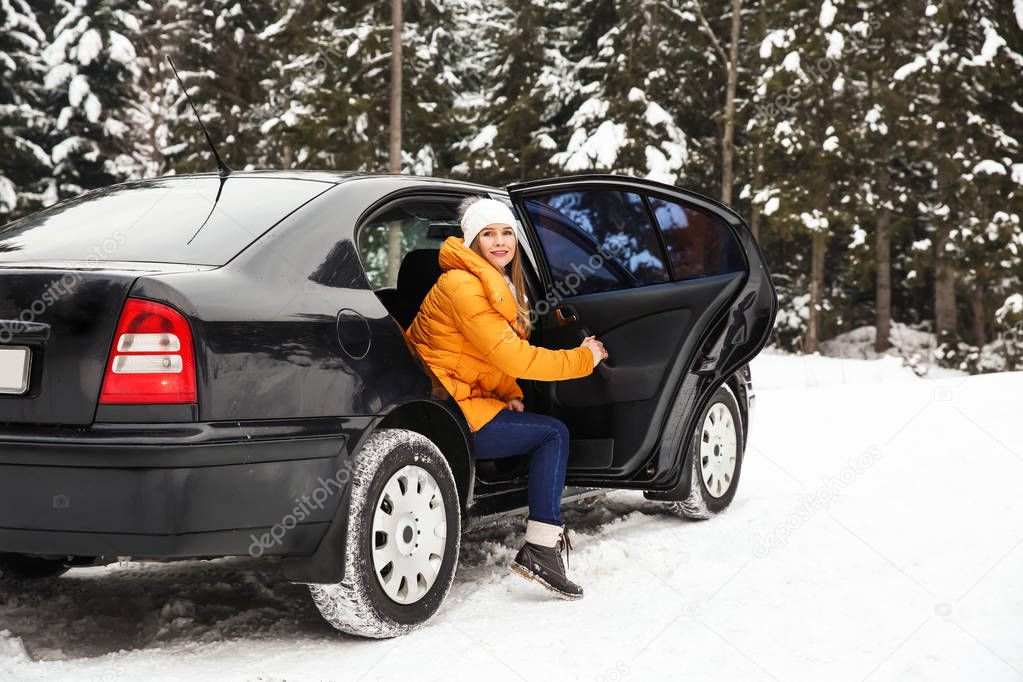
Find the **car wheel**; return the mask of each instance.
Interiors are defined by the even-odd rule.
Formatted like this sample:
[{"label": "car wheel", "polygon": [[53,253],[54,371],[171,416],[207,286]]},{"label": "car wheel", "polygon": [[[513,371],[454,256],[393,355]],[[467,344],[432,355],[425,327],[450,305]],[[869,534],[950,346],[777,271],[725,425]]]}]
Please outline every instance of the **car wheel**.
[{"label": "car wheel", "polygon": [[461,530],[460,508],[455,480],[445,458],[435,444],[421,434],[401,429],[384,429],[373,434],[357,456],[352,477],[343,579],[340,583],[310,585],[311,595],[322,616],[337,629],[350,634],[384,639],[405,634],[426,622],[437,611],[451,587],[457,564]]},{"label": "car wheel", "polygon": [[61,560],[13,554],[0,554],[0,582],[5,582],[19,580],[36,580],[57,577],[68,571],[69,567]]},{"label": "car wheel", "polygon": [[700,417],[690,453],[689,493],[685,500],[672,503],[672,510],[686,518],[699,520],[707,519],[728,507],[734,497],[739,480],[745,445],[743,427],[737,402],[733,392],[724,384],[717,389]]}]

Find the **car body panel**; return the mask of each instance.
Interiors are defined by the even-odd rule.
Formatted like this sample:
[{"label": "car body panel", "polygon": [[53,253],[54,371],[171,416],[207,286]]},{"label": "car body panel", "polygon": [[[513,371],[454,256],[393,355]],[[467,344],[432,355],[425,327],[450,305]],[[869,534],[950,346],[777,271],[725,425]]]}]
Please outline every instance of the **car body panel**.
[{"label": "car body panel", "polygon": [[[0,550],[57,555],[164,557],[202,556],[215,547],[213,554],[311,554],[348,493],[351,449],[374,419],[367,417],[296,420],[266,420],[241,423],[128,425],[98,424],[88,428],[25,426],[6,428],[0,438],[0,469],[4,493],[0,498]],[[273,530],[272,540],[250,551],[253,539]],[[277,538],[281,527],[288,531],[286,540]]]}]

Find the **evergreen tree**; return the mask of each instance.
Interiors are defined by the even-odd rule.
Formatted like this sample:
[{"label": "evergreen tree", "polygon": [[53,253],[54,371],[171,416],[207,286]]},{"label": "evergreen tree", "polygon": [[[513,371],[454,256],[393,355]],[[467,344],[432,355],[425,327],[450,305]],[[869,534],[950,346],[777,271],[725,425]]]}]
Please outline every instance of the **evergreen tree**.
[{"label": "evergreen tree", "polygon": [[507,183],[552,175],[555,167],[549,159],[559,149],[555,137],[568,105],[579,97],[567,52],[578,32],[565,21],[565,6],[526,0],[484,3],[469,42],[475,47],[475,56],[466,69],[467,96],[461,110],[462,115],[473,121],[468,136],[457,145],[460,163],[455,170],[478,181],[502,185]]},{"label": "evergreen tree", "polygon": [[568,114],[556,153],[549,160],[563,171],[614,171],[673,183],[684,177],[691,158],[689,140],[669,110],[685,108],[671,98],[678,75],[667,71],[665,65],[676,61],[674,42],[662,40],[663,36],[683,31],[689,22],[684,14],[668,11],[655,2],[608,2],[601,0],[585,0],[576,7],[577,16],[585,23],[581,38],[568,53],[572,67],[569,78],[575,85],[576,95],[567,110]]},{"label": "evergreen tree", "polygon": [[[262,33],[279,19],[282,14],[271,0],[196,0],[171,6],[177,8],[177,21],[182,23],[188,37],[181,41],[176,64],[185,86],[227,166],[238,169],[276,166],[277,158],[267,158],[265,140],[261,127],[267,116],[267,104],[278,85],[273,77],[272,58]],[[176,142],[171,159],[177,172],[206,171],[216,169],[203,136],[185,99],[169,70],[160,66],[165,91],[175,99],[175,111],[169,123],[170,137]]]},{"label": "evergreen tree", "polygon": [[[1019,201],[1013,194],[1012,169],[1019,160],[1019,141],[1006,133],[1000,120],[1010,109],[994,96],[1004,81],[1017,77],[1023,58],[1009,46],[1002,34],[1006,32],[1008,15],[996,0],[977,0],[973,2],[949,1],[928,8],[919,26],[931,46],[898,69],[892,78],[908,83],[923,93],[916,101],[916,112],[933,133],[920,140],[931,182],[917,206],[933,248],[935,326],[940,346],[939,356],[947,365],[960,366],[966,359],[960,342],[965,332],[957,322],[968,317],[960,314],[958,289],[978,297],[973,317],[984,318],[983,293],[993,276],[998,277],[1004,269],[1013,270],[1013,262],[997,258],[993,269],[986,262],[991,247],[1011,237],[1014,221],[1004,209]],[[987,335],[979,323],[974,338],[982,344]],[[994,218],[999,211],[1008,217]]]},{"label": "evergreen tree", "polygon": [[[298,149],[296,159],[298,166],[380,171],[388,168],[390,24],[390,3],[377,0],[365,0],[354,2],[326,2],[310,22],[294,27],[308,35],[307,48],[282,69],[293,74],[291,87],[294,101],[287,113],[274,123],[273,134],[285,136]],[[403,170],[426,174],[449,171],[453,163],[458,124],[453,110],[458,81],[450,65],[456,50],[455,37],[447,28],[452,20],[452,11],[445,3],[429,1],[407,3],[404,15],[403,38]],[[295,40],[293,34],[282,39]]]},{"label": "evergreen tree", "polygon": [[[899,321],[936,330],[944,363],[973,370],[1011,367],[1023,357],[1018,345],[1023,293],[1023,116],[1023,17],[1014,4],[995,0],[930,0],[922,5],[846,0],[731,0],[714,4],[701,0],[405,0],[402,33],[402,172],[452,174],[494,185],[567,173],[608,172],[650,177],[729,199],[729,156],[734,158],[735,209],[746,214],[767,255],[783,302],[776,337],[784,346],[812,350],[832,334],[873,323],[876,351],[884,352]],[[123,4],[104,0],[0,0],[0,222],[74,194],[126,178],[214,169],[202,134],[165,59],[171,55],[227,163],[234,168],[327,168],[378,171],[388,168],[391,0],[153,0]]]},{"label": "evergreen tree", "polygon": [[[850,229],[849,200],[851,192],[849,158],[841,146],[836,118],[841,116],[833,96],[837,83],[847,80],[842,52],[844,36],[833,27],[837,7],[827,0],[822,5],[808,8],[802,2],[786,2],[772,5],[768,29],[759,49],[763,65],[756,88],[755,113],[748,127],[753,138],[764,147],[765,180],[753,200],[763,204],[773,229],[787,240],[796,257],[785,261],[799,268],[784,273],[780,296],[785,307],[778,319],[806,352],[815,352],[824,332],[824,319],[834,306],[826,277],[829,242],[838,229]],[[809,245],[809,272],[804,268]]]},{"label": "evergreen tree", "polygon": [[150,0],[132,11],[141,27],[135,45],[138,58],[137,94],[126,115],[134,130],[134,147],[132,155],[136,163],[138,175],[149,177],[163,175],[173,170],[173,159],[182,157],[184,152],[193,150],[191,146],[195,142],[196,126],[192,112],[182,107],[180,100],[181,93],[167,61],[169,55],[181,69],[186,46],[196,33],[183,0]]},{"label": "evergreen tree", "polygon": [[32,7],[24,0],[8,0],[0,4],[0,157],[3,161],[0,167],[0,225],[9,218],[32,211],[46,201],[44,191],[51,164],[44,147],[47,118],[38,106],[42,93],[39,84],[43,70],[40,55],[45,36]]},{"label": "evergreen tree", "polygon": [[[915,18],[902,8],[877,0],[851,8],[838,10],[832,27],[843,37],[841,57],[847,67],[841,80],[834,84],[836,100],[842,108],[839,143],[845,157],[850,161],[849,170],[858,180],[850,184],[851,194],[842,197],[842,202],[849,202],[853,234],[845,254],[844,270],[856,307],[848,312],[852,326],[874,323],[876,353],[889,349],[894,306],[897,302],[902,319],[908,319],[913,306],[892,283],[907,281],[907,264],[903,259],[893,263],[893,242],[900,247],[895,252],[907,251],[915,221],[916,197],[921,184],[918,170],[920,139],[929,133],[915,111],[920,93],[893,80],[893,75],[919,48]],[[855,291],[872,291],[874,296],[856,296]]]},{"label": "evergreen tree", "polygon": [[44,84],[48,97],[41,107],[51,119],[47,147],[53,165],[54,199],[60,199],[77,194],[87,189],[104,186],[135,175],[138,169],[132,155],[134,144],[132,129],[124,115],[137,99],[136,79],[138,74],[137,55],[134,45],[140,29],[140,22],[135,16],[102,0],[57,0],[45,17],[50,39],[42,53],[46,68]]}]

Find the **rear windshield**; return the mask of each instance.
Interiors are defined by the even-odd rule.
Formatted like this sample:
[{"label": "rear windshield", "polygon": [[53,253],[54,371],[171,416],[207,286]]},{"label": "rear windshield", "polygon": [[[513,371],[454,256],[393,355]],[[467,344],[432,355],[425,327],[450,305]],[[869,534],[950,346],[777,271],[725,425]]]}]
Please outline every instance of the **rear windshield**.
[{"label": "rear windshield", "polygon": [[118,261],[180,263],[200,265],[223,265],[289,213],[333,185],[329,183],[288,178],[230,177],[222,184],[218,176],[171,177],[125,183],[94,191],[50,207],[0,228],[0,264],[39,261]]}]

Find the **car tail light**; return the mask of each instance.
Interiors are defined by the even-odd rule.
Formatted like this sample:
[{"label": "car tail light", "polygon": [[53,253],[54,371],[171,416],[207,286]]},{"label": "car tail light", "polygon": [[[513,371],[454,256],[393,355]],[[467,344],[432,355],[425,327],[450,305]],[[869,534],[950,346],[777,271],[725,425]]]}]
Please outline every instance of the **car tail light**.
[{"label": "car tail light", "polygon": [[192,336],[189,324],[182,314],[167,305],[139,299],[128,298],[121,312],[105,373],[99,404],[168,404],[193,403],[197,401],[195,367]]}]

